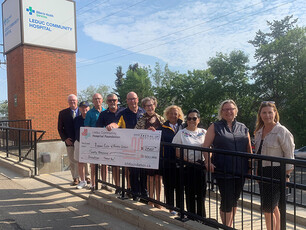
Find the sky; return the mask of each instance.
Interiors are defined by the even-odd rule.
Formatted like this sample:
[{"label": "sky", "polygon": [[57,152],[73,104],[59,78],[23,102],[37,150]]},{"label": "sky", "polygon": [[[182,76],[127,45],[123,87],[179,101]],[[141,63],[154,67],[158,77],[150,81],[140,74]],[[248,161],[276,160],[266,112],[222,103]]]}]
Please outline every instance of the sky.
[{"label": "sky", "polygon": [[[92,85],[106,85],[114,88],[116,67],[122,66],[123,72],[127,71],[129,65],[137,62],[142,66],[154,68],[156,61],[163,65],[168,64],[170,70],[185,73],[189,70],[198,69],[206,69],[209,58],[214,57],[217,52],[228,53],[234,50],[242,50],[249,56],[250,65],[254,65],[254,47],[246,41],[252,40],[259,29],[267,33],[268,29],[266,21],[280,20],[289,14],[298,19],[298,26],[306,26],[306,5],[304,0],[205,0],[200,1],[182,0],[132,0],[128,1],[120,0],[76,0],[77,40],[77,86],[78,92]],[[6,65],[0,65],[0,101],[7,99],[7,86]],[[0,43],[4,42],[1,28],[0,37]],[[0,56],[0,61],[4,60],[5,56]]]}]

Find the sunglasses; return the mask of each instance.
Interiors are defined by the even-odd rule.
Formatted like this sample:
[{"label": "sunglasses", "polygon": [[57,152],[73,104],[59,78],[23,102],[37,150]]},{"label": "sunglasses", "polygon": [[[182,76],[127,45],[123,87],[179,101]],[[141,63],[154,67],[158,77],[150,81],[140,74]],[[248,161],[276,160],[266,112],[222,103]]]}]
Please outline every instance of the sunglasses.
[{"label": "sunglasses", "polygon": [[275,101],[265,101],[261,102],[262,105],[269,104],[275,104]]},{"label": "sunglasses", "polygon": [[187,121],[191,121],[191,120],[195,121],[199,118],[197,117],[187,117]]},{"label": "sunglasses", "polygon": [[116,99],[109,99],[106,101],[111,102],[116,102],[118,100]]}]

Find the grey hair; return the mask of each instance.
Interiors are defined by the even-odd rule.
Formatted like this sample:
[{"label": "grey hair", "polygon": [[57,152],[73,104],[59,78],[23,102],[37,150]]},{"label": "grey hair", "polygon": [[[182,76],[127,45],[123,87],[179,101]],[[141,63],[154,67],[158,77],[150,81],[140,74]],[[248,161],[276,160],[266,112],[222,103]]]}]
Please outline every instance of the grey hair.
[{"label": "grey hair", "polygon": [[149,96],[151,97],[146,97],[141,100],[141,103],[142,107],[145,107],[146,102],[151,101],[153,101],[154,106],[157,107],[157,99],[153,96]]},{"label": "grey hair", "polygon": [[111,97],[116,97],[114,98],[118,99],[118,96],[116,94],[112,93],[107,95],[107,99]]},{"label": "grey hair", "polygon": [[68,102],[70,97],[75,97],[77,100],[77,96],[75,94],[70,94],[70,96],[69,94],[67,98]]}]

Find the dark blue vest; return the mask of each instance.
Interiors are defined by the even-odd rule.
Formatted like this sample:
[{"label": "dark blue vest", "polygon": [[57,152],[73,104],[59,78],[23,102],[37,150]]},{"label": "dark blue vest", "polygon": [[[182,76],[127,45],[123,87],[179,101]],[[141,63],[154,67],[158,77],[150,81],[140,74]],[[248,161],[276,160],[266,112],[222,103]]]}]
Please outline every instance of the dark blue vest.
[{"label": "dark blue vest", "polygon": [[[247,152],[248,142],[249,144],[248,135],[249,129],[243,124],[235,120],[232,125],[232,130],[229,129],[225,120],[221,120],[214,123],[215,137],[213,143],[213,149],[220,149],[232,151]],[[215,169],[216,173],[215,174],[216,177],[224,177],[224,172],[226,175],[225,177],[241,176],[248,172],[248,158],[242,158],[238,156],[232,156],[227,154],[213,153],[212,161],[216,168]]]}]

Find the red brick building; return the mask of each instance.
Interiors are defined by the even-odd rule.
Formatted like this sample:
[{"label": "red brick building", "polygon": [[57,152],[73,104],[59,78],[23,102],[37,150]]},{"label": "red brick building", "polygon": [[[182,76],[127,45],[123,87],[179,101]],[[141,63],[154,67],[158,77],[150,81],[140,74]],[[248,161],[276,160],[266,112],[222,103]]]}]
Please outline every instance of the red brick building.
[{"label": "red brick building", "polygon": [[49,140],[60,139],[57,130],[57,126],[58,112],[62,109],[68,107],[67,100],[67,96],[72,93],[76,95],[76,54],[71,52],[57,50],[24,45],[21,45],[7,54],[8,100],[9,120],[32,119],[32,129],[45,130],[44,140]]}]

